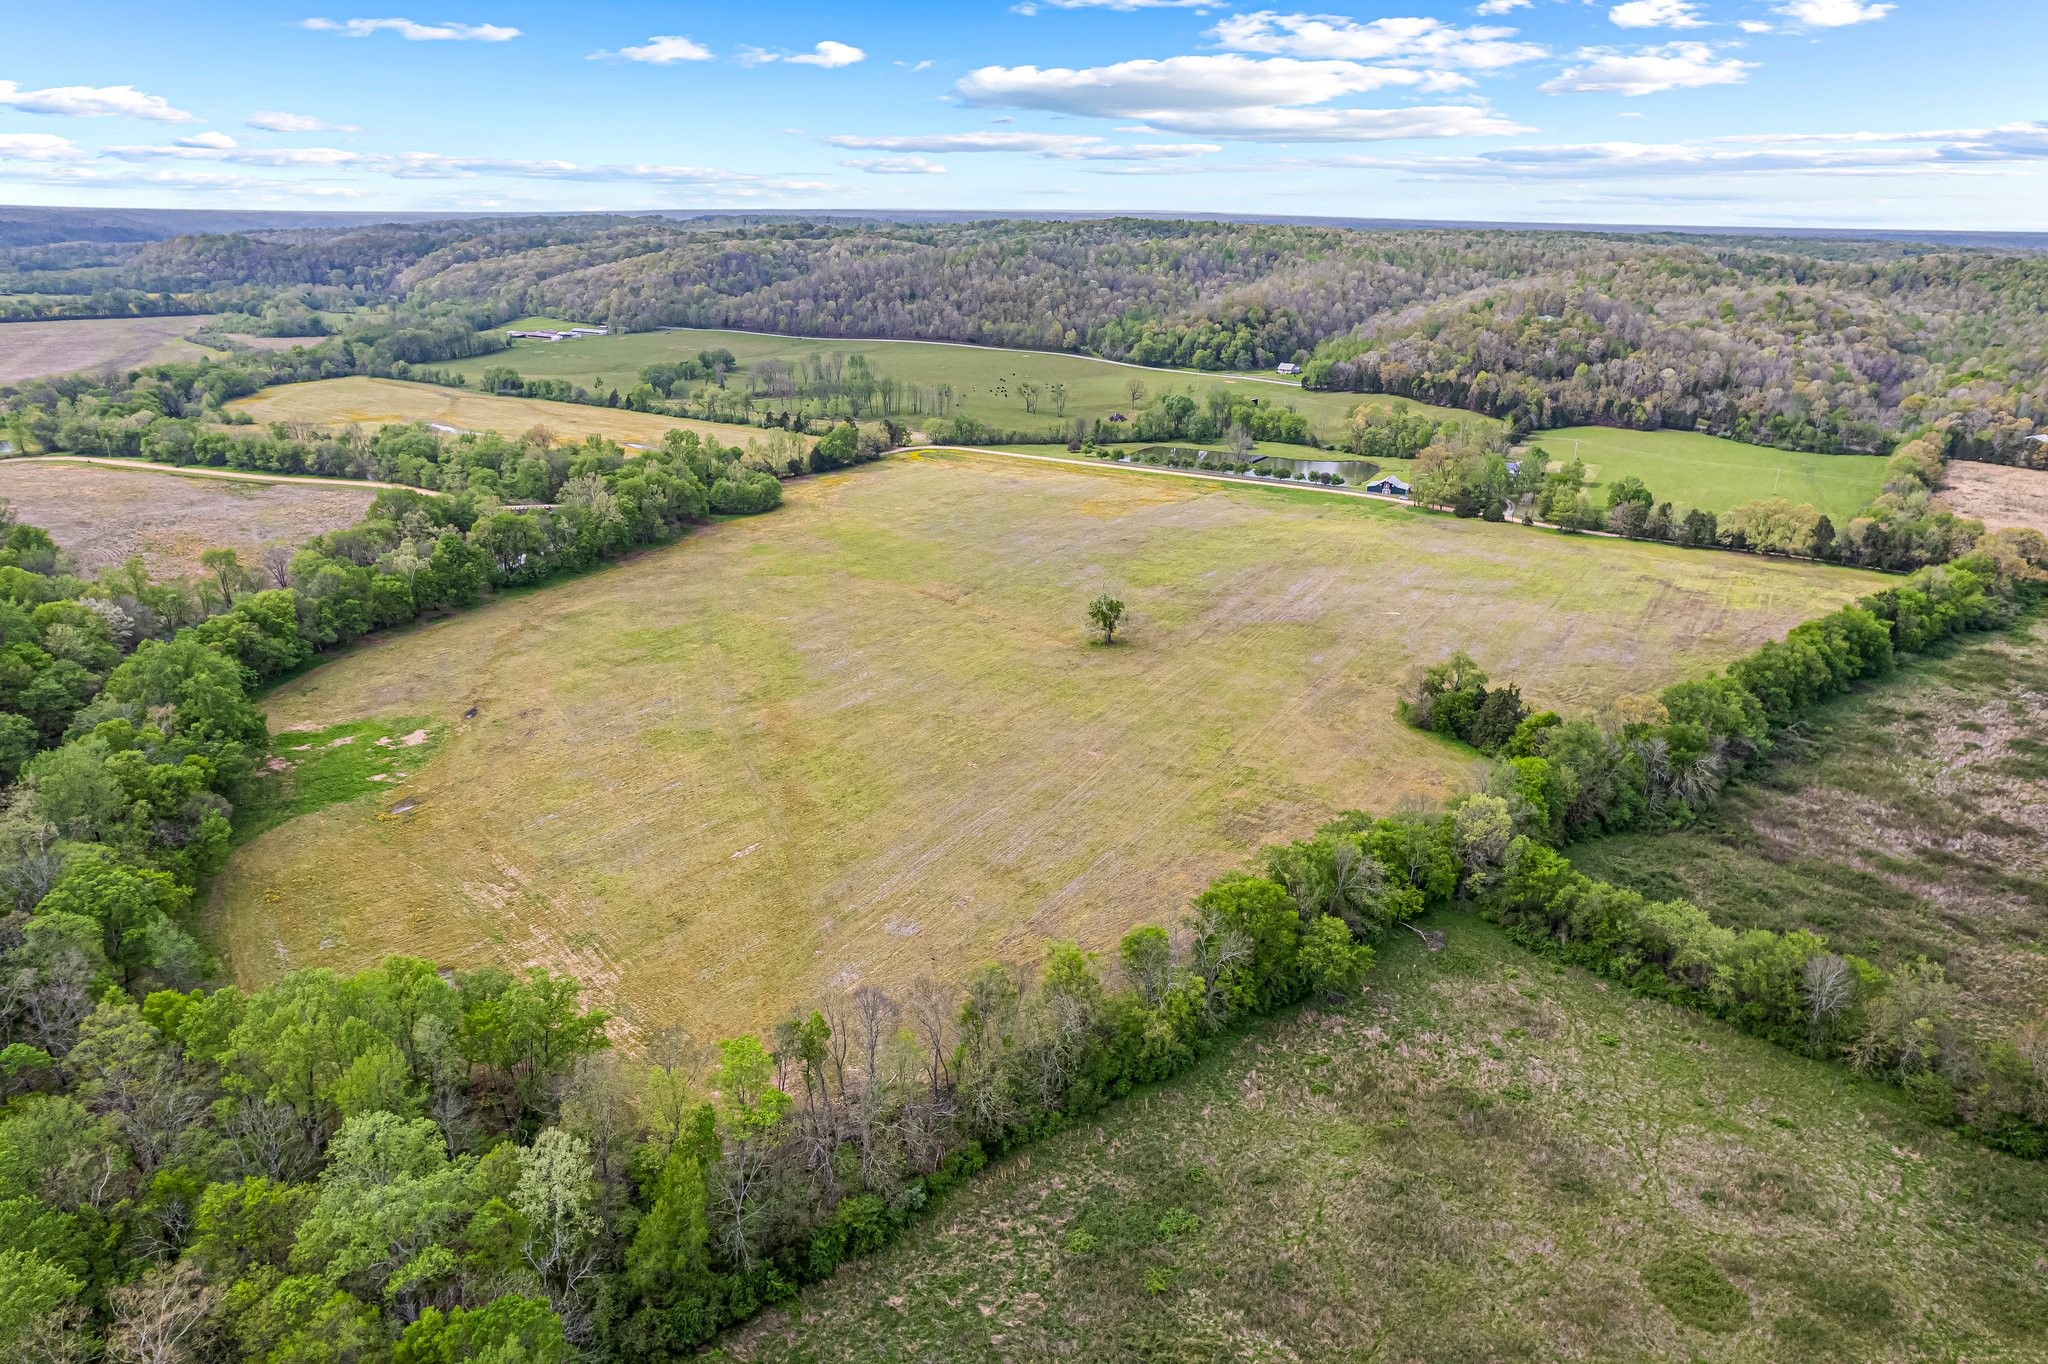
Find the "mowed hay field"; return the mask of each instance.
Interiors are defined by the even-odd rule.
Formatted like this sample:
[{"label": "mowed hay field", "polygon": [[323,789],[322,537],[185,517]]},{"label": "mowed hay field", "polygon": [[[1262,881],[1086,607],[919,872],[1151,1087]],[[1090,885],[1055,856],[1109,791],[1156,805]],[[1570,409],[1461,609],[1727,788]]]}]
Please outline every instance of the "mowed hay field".
[{"label": "mowed hay field", "polygon": [[[1106,947],[1137,921],[1175,922],[1190,895],[1268,840],[1301,834],[1343,809],[1449,796],[1480,779],[1474,757],[1400,724],[1392,712],[1403,672],[1464,647],[1539,703],[1579,709],[1700,673],[1871,587],[1872,576],[1815,566],[1539,533],[1350,499],[961,454],[905,458],[793,485],[777,514],[723,524],[616,568],[381,640],[282,686],[266,702],[274,732],[377,719],[446,736],[403,786],[294,820],[243,845],[214,886],[210,936],[243,981],[303,966],[355,967],[401,951],[456,965],[536,963],[574,972],[633,1027],[683,1023],[701,1036],[729,1035],[833,985],[954,975],[990,956],[1035,961],[1053,936]],[[1105,586],[1130,603],[1124,638],[1108,649],[1089,643],[1082,609]]]},{"label": "mowed hay field", "polygon": [[1948,466],[1940,499],[1961,515],[1983,521],[1987,529],[2020,528],[2048,532],[2048,471],[1974,462],[1952,461]]},{"label": "mowed hay field", "polygon": [[88,577],[140,553],[152,577],[186,577],[200,572],[199,554],[212,547],[240,549],[245,564],[255,564],[260,547],[276,541],[299,544],[318,534],[356,523],[365,514],[377,490],[277,480],[268,482],[179,473],[143,465],[130,469],[56,460],[0,460],[0,500],[9,504],[17,521],[45,528]]},{"label": "mowed hay field", "polygon": [[1523,953],[1487,924],[1440,918],[1448,950],[1429,954],[1406,932],[1388,939],[1362,998],[1338,1008],[1289,1011],[1172,1082],[1149,1088],[993,1167],[908,1228],[898,1242],[725,1337],[710,1358],[752,1364],[852,1364],[856,1361],[1271,1361],[1275,1364],[1490,1364],[1494,1361],[1683,1361],[1711,1364],[2040,1361],[2048,1357],[2048,1290],[2039,1256],[2048,1221],[2048,1167],[1993,1154],[1918,1118],[1903,1094]]},{"label": "mowed hay field", "polygon": [[619,409],[482,394],[455,388],[362,376],[274,386],[229,404],[260,422],[301,421],[323,428],[426,422],[460,431],[494,431],[514,437],[540,425],[552,430],[560,440],[580,440],[597,434],[625,444],[657,445],[670,429],[693,430],[726,446],[742,446],[767,434],[759,428],[674,418]]},{"label": "mowed hay field", "polygon": [[219,353],[181,339],[211,320],[202,316],[157,317],[0,323],[0,383],[11,383],[86,370],[114,369],[127,370],[146,365]]},{"label": "mowed hay field", "polygon": [[[644,367],[694,357],[703,350],[728,349],[743,368],[730,383],[745,383],[745,369],[770,358],[798,365],[816,355],[864,355],[877,376],[928,389],[951,384],[956,402],[950,409],[1002,429],[1038,430],[1063,424],[1047,395],[1036,414],[1026,413],[1020,383],[1068,386],[1067,423],[1080,416],[1096,421],[1131,409],[1128,385],[1137,380],[1152,398],[1170,391],[1191,391],[1200,403],[1216,389],[1303,412],[1322,439],[1340,439],[1352,410],[1364,403],[1418,410],[1490,430],[1500,427],[1493,419],[1387,395],[1309,392],[1276,376],[1209,375],[1115,363],[1090,357],[940,343],[802,338],[716,330],[683,330],[584,338],[570,342],[513,341],[510,351],[448,363],[442,368],[477,379],[488,369],[507,365],[528,378],[561,378],[586,386],[629,388]],[[508,325],[517,330],[572,324],[534,320]]]},{"label": "mowed hay field", "polygon": [[1886,460],[1880,456],[1818,454],[1786,451],[1691,432],[1626,430],[1601,427],[1576,427],[1532,432],[1527,446],[1542,448],[1554,464],[1580,457],[1588,467],[1594,501],[1602,501],[1605,487],[1628,475],[1640,478],[1659,501],[1717,512],[1750,501],[1773,498],[1810,504],[1841,527],[1881,491]]}]

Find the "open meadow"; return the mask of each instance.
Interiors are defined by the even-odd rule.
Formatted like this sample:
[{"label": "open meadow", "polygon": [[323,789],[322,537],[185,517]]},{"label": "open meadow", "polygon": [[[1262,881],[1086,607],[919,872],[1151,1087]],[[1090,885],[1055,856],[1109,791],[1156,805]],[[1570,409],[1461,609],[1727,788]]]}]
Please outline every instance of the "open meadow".
[{"label": "open meadow", "polygon": [[375,496],[374,490],[284,480],[260,481],[181,473],[144,464],[128,469],[56,460],[0,460],[0,500],[10,505],[16,520],[45,528],[87,577],[140,553],[152,577],[188,577],[200,571],[199,554],[213,547],[236,547],[245,563],[257,563],[260,547],[275,542],[295,544],[360,520]]},{"label": "open meadow", "polygon": [[1871,501],[1883,487],[1885,458],[1880,456],[1818,454],[1780,450],[1687,431],[1640,431],[1601,427],[1576,427],[1534,432],[1526,440],[1530,447],[1542,447],[1553,463],[1580,457],[1587,465],[1594,501],[1602,500],[1606,486],[1623,477],[1638,476],[1658,500],[1719,513],[1744,502],[1773,498],[1811,504],[1840,527]]},{"label": "open meadow", "polygon": [[29,379],[103,369],[130,370],[145,365],[220,353],[182,339],[211,320],[203,316],[162,316],[112,319],[0,322],[0,384],[18,383]]},{"label": "open meadow", "polygon": [[456,388],[361,376],[275,386],[228,404],[260,422],[304,422],[323,429],[423,422],[454,431],[494,431],[515,437],[539,425],[551,429],[559,440],[579,440],[596,434],[626,444],[658,444],[669,429],[691,430],[726,445],[743,447],[767,434],[759,428],[674,418],[619,409],[481,394]]},{"label": "open meadow", "polygon": [[1494,430],[1500,423],[1471,413],[1433,407],[1390,395],[1310,392],[1275,376],[1208,375],[1123,364],[1090,357],[940,343],[812,339],[715,330],[678,330],[583,338],[570,342],[513,341],[511,351],[452,362],[440,368],[476,380],[488,369],[507,365],[528,378],[562,378],[591,389],[631,387],[644,367],[692,357],[705,350],[726,349],[734,355],[744,370],[768,359],[798,364],[814,356],[865,356],[876,375],[930,390],[949,384],[956,399],[950,410],[1004,430],[1048,428],[1060,424],[1048,397],[1035,415],[1026,412],[1020,384],[1035,380],[1043,390],[1058,382],[1067,386],[1067,421],[1083,416],[1095,421],[1131,409],[1130,385],[1136,382],[1153,398],[1170,391],[1190,392],[1200,404],[1216,389],[1301,411],[1324,440],[1338,440],[1353,409],[1364,403],[1416,410]]},{"label": "open meadow", "polygon": [[1815,717],[1812,746],[1797,745],[1756,779],[1736,783],[1710,817],[1686,832],[1601,839],[1571,850],[1581,870],[1659,898],[1690,897],[1729,926],[1811,930],[1893,969],[1920,956],[1941,964],[1960,990],[1957,1017],[1977,1034],[2009,1038],[2048,1019],[2048,622],[1971,643],[1943,657],[1916,660],[1880,688],[1839,700]]},{"label": "open meadow", "polygon": [[1981,520],[1989,530],[2008,528],[2034,529],[2048,535],[2048,470],[1957,460],[1948,464],[1939,498],[1961,515]]},{"label": "open meadow", "polygon": [[[1484,769],[1476,755],[1404,726],[1392,712],[1403,673],[1464,647],[1540,704],[1580,710],[1705,671],[1870,588],[1872,576],[1812,565],[1540,533],[1326,495],[954,454],[916,456],[794,484],[776,515],[720,524],[603,572],[370,642],[274,690],[265,705],[287,763],[358,734],[328,730],[365,721],[434,738],[433,754],[361,798],[304,815],[245,843],[214,884],[209,937],[245,983],[303,966],[357,967],[398,951],[455,965],[536,963],[574,972],[630,1028],[682,1023],[702,1036],[729,1035],[830,985],[948,975],[995,955],[1036,961],[1045,938],[1074,937],[1100,948],[1139,920],[1172,921],[1191,894],[1269,839],[1300,834],[1341,809],[1440,798],[1472,787]],[[1115,647],[1090,643],[1082,607],[1107,587],[1131,606]]]},{"label": "open meadow", "polygon": [[992,1168],[886,1249],[726,1337],[712,1358],[756,1364],[1013,1360],[1285,1361],[1291,1364],[1536,1360],[1770,1362],[2039,1361],[2048,1356],[2048,1296],[2038,1259],[2048,1219],[2048,1168],[1989,1153],[1919,1119],[1900,1094],[1525,954],[1476,919],[1438,919],[1448,950],[1431,954],[1404,931],[1388,940],[1363,997],[1342,1007],[1293,1011],[1228,1046],[1184,1078],[1148,1089]]}]

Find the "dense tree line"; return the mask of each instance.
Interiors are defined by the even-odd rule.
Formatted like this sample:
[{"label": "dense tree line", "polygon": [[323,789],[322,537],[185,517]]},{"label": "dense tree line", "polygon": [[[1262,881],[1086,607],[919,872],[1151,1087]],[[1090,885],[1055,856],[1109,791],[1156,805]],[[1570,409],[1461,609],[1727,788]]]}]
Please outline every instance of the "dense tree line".
[{"label": "dense tree line", "polygon": [[1901,440],[1939,426],[1954,458],[2048,460],[2026,441],[2048,400],[2048,261],[2037,256],[1849,243],[1498,231],[1380,230],[1120,219],[1080,223],[988,222],[944,225],[687,222],[655,218],[579,217],[509,219],[188,237],[147,245],[117,268],[123,289],[149,291],[320,286],[369,302],[406,298],[472,307],[488,322],[536,312],[585,317],[624,332],[664,326],[731,326],[801,335],[949,340],[1059,350],[1204,370],[1251,369],[1310,357],[1309,386],[1395,393],[1503,417],[1523,430],[1582,422],[1693,429],[1789,448],[1887,452]]},{"label": "dense tree line", "polygon": [[1937,966],[1913,961],[1888,972],[1807,932],[1729,931],[1688,902],[1656,902],[1579,874],[1556,849],[1584,836],[1682,826],[1712,804],[1725,784],[1824,701],[1892,670],[1898,658],[1927,651],[1966,631],[2001,628],[2048,594],[2048,539],[2035,532],[2002,531],[1980,542],[1974,553],[1803,625],[1712,677],[1674,684],[1655,698],[1626,698],[1607,716],[1567,719],[1549,711],[1529,715],[1513,687],[1495,687],[1464,654],[1416,676],[1401,709],[1411,723],[1461,737],[1499,756],[1486,794],[1459,807],[1456,818],[1489,819],[1495,854],[1478,904],[1527,944],[1629,983],[1631,988],[1684,1000],[1768,1039],[1902,1082],[1933,1117],[1967,1127],[1992,1145],[2032,1158],[2048,1157],[2048,1055],[2026,1037],[1973,1046],[1954,1027],[1955,992]]}]

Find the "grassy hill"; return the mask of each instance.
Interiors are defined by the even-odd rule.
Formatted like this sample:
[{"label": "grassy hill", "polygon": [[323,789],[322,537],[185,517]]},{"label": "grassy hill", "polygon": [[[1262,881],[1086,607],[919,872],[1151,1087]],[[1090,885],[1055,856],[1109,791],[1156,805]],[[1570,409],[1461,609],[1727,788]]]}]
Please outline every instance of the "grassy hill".
[{"label": "grassy hill", "polygon": [[[449,736],[401,790],[303,817],[245,844],[215,884],[212,935],[239,977],[255,981],[303,965],[355,966],[401,950],[457,965],[541,963],[576,972],[594,997],[640,1026],[681,1022],[705,1036],[726,1035],[835,982],[903,983],[1004,954],[1035,959],[1048,936],[1106,944],[1138,921],[1173,918],[1190,895],[1270,838],[1299,835],[1344,807],[1453,795],[1477,780],[1475,758],[1395,719],[1394,695],[1407,669],[1465,647],[1540,703],[1583,709],[1702,672],[1869,588],[1872,576],[1811,565],[1528,532],[1312,493],[955,454],[901,460],[793,485],[776,516],[724,524],[610,570],[369,644],[277,689],[266,705],[275,732],[371,720],[447,726]],[[1109,587],[1131,606],[1116,648],[1091,645],[1083,605]]]},{"label": "grassy hill", "polygon": [[[863,354],[877,375],[928,388],[951,384],[956,398],[951,410],[1001,429],[1034,429],[1059,424],[1048,396],[1036,415],[1026,412],[1019,384],[1030,379],[1044,388],[1062,382],[1068,389],[1067,418],[1101,419],[1131,409],[1129,385],[1137,381],[1153,398],[1169,391],[1190,391],[1201,403],[1212,390],[1251,396],[1301,411],[1325,440],[1341,437],[1351,411],[1362,403],[1397,406],[1498,430],[1498,421],[1384,395],[1309,392],[1276,376],[1207,375],[1123,364],[1082,356],[910,341],[838,341],[695,329],[636,333],[563,342],[514,341],[510,351],[449,363],[441,368],[477,380],[488,369],[508,365],[529,379],[560,378],[591,388],[630,388],[644,367],[696,356],[701,350],[728,349],[745,368],[770,359],[796,363],[813,356]],[[527,319],[510,329],[559,323],[560,319]]]},{"label": "grassy hill", "polygon": [[1526,955],[1479,921],[1453,919],[1440,955],[1403,933],[1388,944],[1363,998],[1339,1008],[1303,1010],[1258,1029],[1181,1080],[1155,1088],[994,1168],[890,1248],[727,1338],[721,1357],[756,1364],[869,1360],[1429,1360],[2039,1360],[2048,1357],[2048,1295],[2038,1262],[2048,1222],[2048,1169],[1993,1155],[1921,1122],[1895,1093]]},{"label": "grassy hill", "polygon": [[1883,485],[1884,457],[1824,454],[1779,450],[1686,431],[1639,431],[1600,427],[1576,427],[1532,432],[1526,444],[1543,449],[1553,462],[1582,458],[1594,483],[1591,494],[1598,503],[1606,486],[1623,477],[1638,476],[1659,500],[1719,512],[1746,501],[1775,498],[1813,505],[1840,526],[1875,497]]}]

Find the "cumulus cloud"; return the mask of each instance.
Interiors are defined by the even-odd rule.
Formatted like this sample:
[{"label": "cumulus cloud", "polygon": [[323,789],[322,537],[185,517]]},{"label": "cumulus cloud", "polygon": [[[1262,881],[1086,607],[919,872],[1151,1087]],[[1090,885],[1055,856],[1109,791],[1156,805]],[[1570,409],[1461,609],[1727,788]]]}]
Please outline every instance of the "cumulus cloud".
[{"label": "cumulus cloud", "polygon": [[1800,26],[1810,28],[1834,28],[1881,20],[1897,7],[1892,3],[1869,3],[1865,0],[1792,0],[1786,4],[1776,7],[1776,12],[1785,16]]},{"label": "cumulus cloud", "polygon": [[1605,49],[1586,49],[1577,54],[1584,65],[1571,68],[1539,87],[1543,93],[1614,93],[1634,97],[1670,90],[1744,83],[1754,63],[1716,56],[1707,44],[1694,42],[1682,42],[1628,52]]},{"label": "cumulus cloud", "polygon": [[70,140],[57,135],[30,133],[0,133],[0,160],[9,160],[44,163],[76,160],[86,155]]},{"label": "cumulus cloud", "polygon": [[676,62],[712,60],[714,54],[710,49],[685,36],[673,35],[659,35],[649,38],[645,44],[623,47],[615,51],[601,51],[590,54],[589,60],[608,60],[617,59],[665,66]]},{"label": "cumulus cloud", "polygon": [[174,108],[162,97],[146,94],[129,85],[100,87],[66,86],[24,91],[16,81],[0,80],[0,106],[43,115],[86,118],[124,117],[166,123],[187,123],[197,121],[196,115]]},{"label": "cumulus cloud", "polygon": [[862,49],[842,42],[827,40],[817,43],[811,52],[794,54],[748,46],[741,49],[737,58],[742,65],[755,66],[778,62],[832,69],[853,65],[865,60],[867,55]]},{"label": "cumulus cloud", "polygon": [[1475,8],[1475,13],[1482,16],[1495,16],[1512,12],[1517,9],[1530,7],[1532,0],[1485,0]]},{"label": "cumulus cloud", "polygon": [[979,105],[1038,109],[1055,113],[1138,120],[1142,131],[1166,131],[1204,137],[1274,141],[1343,141],[1519,132],[1528,130],[1479,106],[1429,106],[1392,109],[1310,108],[1346,96],[1392,87],[1423,87],[1429,76],[1407,68],[1371,66],[1349,61],[1310,61],[1223,54],[1131,61],[1095,68],[988,67],[972,72],[955,87],[962,98]]},{"label": "cumulus cloud", "polygon": [[1238,54],[1133,60],[1091,69],[987,66],[972,72],[957,85],[960,95],[980,105],[1043,109],[1051,112],[1160,121],[1179,112],[1316,104],[1349,95],[1420,82],[1420,74],[1406,69],[1378,68],[1342,61],[1305,61],[1283,58],[1261,60]]},{"label": "cumulus cloud", "polygon": [[324,18],[310,18],[303,21],[301,27],[313,31],[337,33],[350,38],[366,38],[380,32],[394,32],[407,41],[417,42],[440,41],[474,41],[494,43],[509,41],[521,35],[519,28],[488,24],[442,23],[422,23],[406,18],[356,18],[340,21]]},{"label": "cumulus cloud", "polygon": [[209,131],[176,140],[176,146],[212,150],[232,150],[239,146],[236,140],[226,133],[215,131]]},{"label": "cumulus cloud", "polygon": [[1221,48],[1279,56],[1377,62],[1422,63],[1478,69],[1498,69],[1549,55],[1540,45],[1508,41],[1517,30],[1492,26],[1462,29],[1433,18],[1383,18],[1365,22],[1332,15],[1282,14],[1270,10],[1225,18],[1210,31]]},{"label": "cumulus cloud", "polygon": [[946,166],[922,156],[896,157],[872,159],[844,159],[841,164],[870,174],[891,175],[932,175],[949,173]]},{"label": "cumulus cloud", "polygon": [[252,114],[245,122],[248,127],[259,130],[285,133],[360,132],[359,126],[331,123],[317,117],[277,111],[263,111]]},{"label": "cumulus cloud", "polygon": [[818,43],[810,53],[790,56],[784,59],[790,64],[807,65],[830,69],[838,68],[856,64],[866,59],[867,54],[860,48],[841,42],[826,40]]},{"label": "cumulus cloud", "polygon": [[1612,23],[1625,28],[1693,28],[1705,26],[1706,21],[1700,17],[1692,0],[1627,0],[1611,9],[1609,16]]}]

